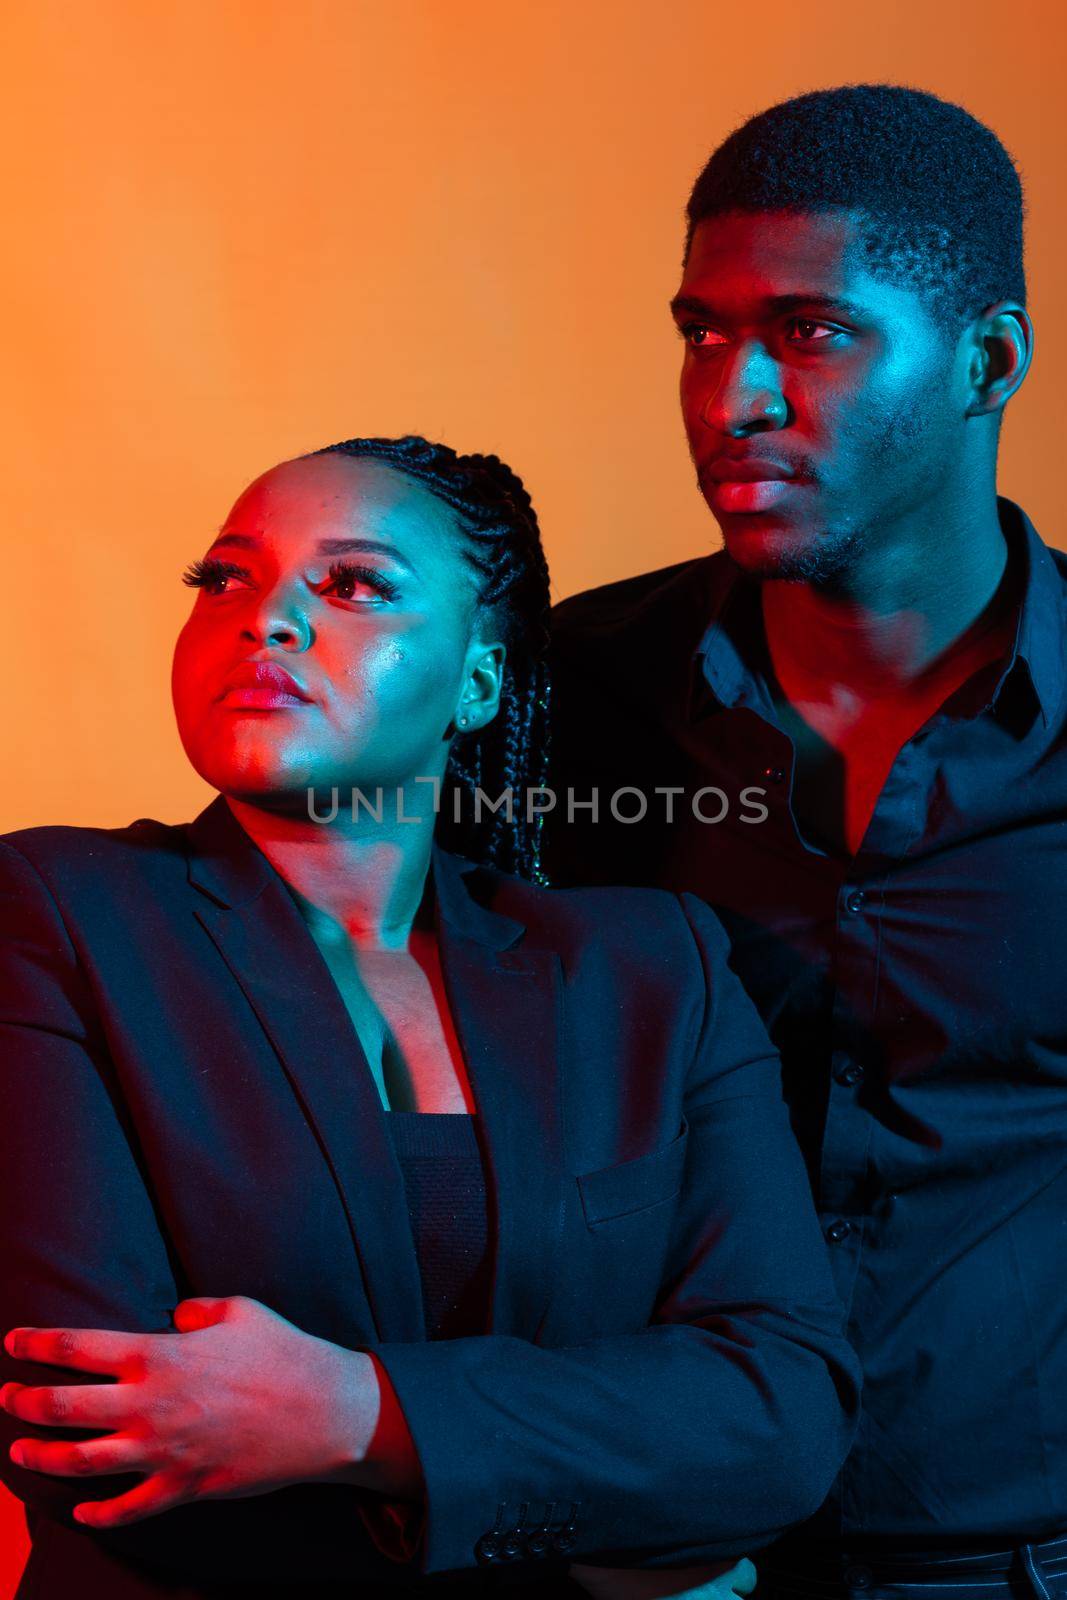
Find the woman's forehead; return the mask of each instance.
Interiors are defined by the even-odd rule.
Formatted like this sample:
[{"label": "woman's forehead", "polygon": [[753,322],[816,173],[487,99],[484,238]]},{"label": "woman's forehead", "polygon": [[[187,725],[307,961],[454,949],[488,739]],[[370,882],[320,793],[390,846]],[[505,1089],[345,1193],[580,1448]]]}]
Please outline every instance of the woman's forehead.
[{"label": "woman's forehead", "polygon": [[415,480],[376,459],[327,454],[286,461],[260,476],[240,495],[226,521],[224,528],[300,545],[309,540],[350,537],[365,533],[399,543],[431,547],[454,543],[455,520],[450,508]]}]

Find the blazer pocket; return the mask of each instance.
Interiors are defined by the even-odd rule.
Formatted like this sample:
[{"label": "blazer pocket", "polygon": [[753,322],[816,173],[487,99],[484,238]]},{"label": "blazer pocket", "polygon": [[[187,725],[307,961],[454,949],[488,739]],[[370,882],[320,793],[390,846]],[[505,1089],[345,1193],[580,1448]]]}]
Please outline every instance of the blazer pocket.
[{"label": "blazer pocket", "polygon": [[681,1131],[671,1143],[640,1156],[576,1177],[585,1218],[590,1227],[649,1209],[673,1198],[681,1191],[689,1127],[683,1118]]}]

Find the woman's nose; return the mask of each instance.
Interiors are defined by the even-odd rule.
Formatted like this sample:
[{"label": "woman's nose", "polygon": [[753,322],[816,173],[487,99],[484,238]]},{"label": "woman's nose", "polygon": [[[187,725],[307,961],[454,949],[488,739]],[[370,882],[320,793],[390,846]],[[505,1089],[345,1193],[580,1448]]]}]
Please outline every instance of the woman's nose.
[{"label": "woman's nose", "polygon": [[300,606],[293,601],[288,602],[278,595],[263,597],[262,603],[254,615],[245,616],[241,632],[243,637],[258,645],[272,645],[289,650],[304,650],[311,643],[312,633],[310,621]]}]

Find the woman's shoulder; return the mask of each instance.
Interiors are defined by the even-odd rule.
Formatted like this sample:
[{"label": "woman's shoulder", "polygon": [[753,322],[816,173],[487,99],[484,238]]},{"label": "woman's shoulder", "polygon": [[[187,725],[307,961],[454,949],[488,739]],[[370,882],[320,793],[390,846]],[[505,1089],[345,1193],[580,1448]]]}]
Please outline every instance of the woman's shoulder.
[{"label": "woman's shoulder", "polygon": [[467,877],[468,890],[488,909],[523,923],[532,942],[595,943],[604,950],[637,945],[646,951],[661,950],[677,951],[681,945],[692,953],[694,945],[726,943],[722,925],[711,907],[691,894],[647,886],[607,885],[554,887],[533,882],[497,869],[453,857]]},{"label": "woman's shoulder", "polygon": [[144,871],[152,864],[171,857],[182,860],[183,825],[170,825],[153,818],[139,818],[127,825],[111,827],[70,824],[50,824],[27,827],[0,834],[0,871],[19,873],[31,868],[52,887],[105,879],[110,883]]}]

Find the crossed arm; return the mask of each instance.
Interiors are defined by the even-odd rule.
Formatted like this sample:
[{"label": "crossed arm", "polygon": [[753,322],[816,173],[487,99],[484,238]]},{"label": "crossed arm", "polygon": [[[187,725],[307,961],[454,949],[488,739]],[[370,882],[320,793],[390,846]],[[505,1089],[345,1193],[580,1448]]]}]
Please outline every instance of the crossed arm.
[{"label": "crossed arm", "polygon": [[[4,1349],[15,1358],[113,1380],[98,1384],[32,1386],[10,1381],[0,1389],[0,1404],[8,1415],[42,1428],[93,1429],[98,1436],[79,1442],[26,1436],[13,1443],[9,1455],[18,1466],[46,1475],[79,1479],[133,1472],[144,1475],[137,1486],[109,1499],[74,1504],[73,1519],[89,1528],[108,1529],[141,1520],[194,1499],[251,1496],[297,1482],[346,1482],[406,1500],[422,1492],[418,1458],[390,1384],[371,1356],[312,1337],[252,1299],[187,1299],[174,1310],[174,1329],[185,1338],[94,1330],[16,1329],[5,1336]],[[649,1572],[572,1563],[569,1574],[597,1600],[706,1600],[733,1600],[752,1591],[756,1569],[745,1559]]]}]

